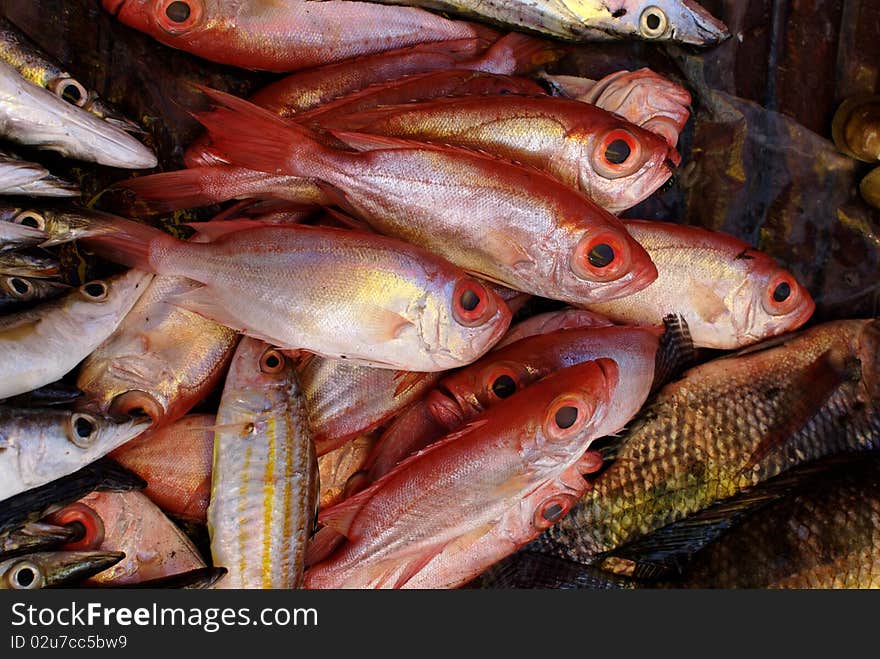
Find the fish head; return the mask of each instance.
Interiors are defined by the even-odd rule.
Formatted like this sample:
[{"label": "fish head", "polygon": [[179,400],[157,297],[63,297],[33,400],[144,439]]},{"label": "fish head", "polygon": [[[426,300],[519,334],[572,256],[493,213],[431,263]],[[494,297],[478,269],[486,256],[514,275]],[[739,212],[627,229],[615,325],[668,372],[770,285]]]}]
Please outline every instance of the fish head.
[{"label": "fish head", "polygon": [[470,276],[448,278],[441,295],[429,297],[432,301],[422,304],[418,314],[418,330],[424,343],[431,348],[440,371],[471,363],[484,354],[501,339],[508,328],[512,317],[511,311],[499,294],[486,284]]},{"label": "fish head", "polygon": [[744,286],[740,287],[730,304],[733,329],[741,346],[797,329],[810,319],[815,309],[815,303],[807,289],[788,271],[781,267],[768,255],[752,250],[745,250],[735,258],[746,263]]},{"label": "fish head", "polygon": [[[568,292],[575,304],[610,300],[632,294],[648,286],[657,279],[658,271],[647,251],[632,237],[620,221],[609,213],[602,211],[609,220],[600,224],[587,221],[575,224],[574,230],[565,234],[565,240],[572,240],[568,249],[561,246],[560,253],[570,254],[567,266],[561,265],[555,274],[558,286]],[[577,230],[587,225],[586,230]]]},{"label": "fish head", "polygon": [[[652,41],[671,41],[703,46],[717,44],[729,37],[729,32],[725,24],[714,17],[694,0],[614,0],[601,3],[608,16],[602,16],[599,25],[607,32],[621,36],[633,36]],[[582,0],[569,0],[565,3],[570,7],[582,4]]]},{"label": "fish head", "polygon": [[118,318],[117,325],[142,295],[152,279],[152,274],[132,269],[124,273],[99,280],[88,281],[71,293],[68,307],[71,318],[83,323],[106,323],[108,318]]},{"label": "fish head", "polygon": [[570,135],[568,139],[579,146],[579,189],[604,208],[617,212],[630,208],[647,198],[666,183],[672,176],[681,158],[675,148],[670,146],[663,138],[626,121],[616,119],[610,116],[603,130]]},{"label": "fish head", "polygon": [[211,0],[103,0],[103,8],[130,27],[146,33],[163,42],[173,46],[178,39],[184,38],[204,27],[211,10],[210,4]]},{"label": "fish head", "polygon": [[152,425],[150,418],[145,415],[125,417],[110,417],[84,412],[74,412],[68,415],[65,427],[66,436],[69,442],[85,456],[93,461],[143,433]]}]

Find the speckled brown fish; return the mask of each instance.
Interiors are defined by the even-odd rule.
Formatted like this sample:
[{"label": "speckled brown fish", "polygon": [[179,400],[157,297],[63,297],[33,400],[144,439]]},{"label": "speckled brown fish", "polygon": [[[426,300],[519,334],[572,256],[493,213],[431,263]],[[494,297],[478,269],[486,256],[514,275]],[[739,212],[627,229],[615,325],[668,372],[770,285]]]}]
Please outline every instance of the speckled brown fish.
[{"label": "speckled brown fish", "polygon": [[628,432],[610,467],[595,479],[594,486],[567,517],[534,544],[534,549],[589,564],[600,556],[807,461],[832,454],[870,450],[880,448],[880,320],[844,320],[818,325],[762,350],[746,350],[746,354],[714,360],[689,370],[681,379],[664,387]]}]

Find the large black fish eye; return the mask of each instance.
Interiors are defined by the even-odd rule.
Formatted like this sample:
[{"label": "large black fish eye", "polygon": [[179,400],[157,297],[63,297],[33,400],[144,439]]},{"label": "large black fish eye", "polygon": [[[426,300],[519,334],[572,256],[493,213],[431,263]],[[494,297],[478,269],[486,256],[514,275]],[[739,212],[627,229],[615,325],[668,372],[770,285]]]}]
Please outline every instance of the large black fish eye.
[{"label": "large black fish eye", "polygon": [[555,413],[555,422],[558,428],[563,429],[571,428],[577,421],[579,415],[578,408],[571,406],[563,406]]},{"label": "large black fish eye", "polygon": [[508,398],[516,392],[516,381],[509,375],[501,375],[492,382],[492,390],[497,397],[503,399]]},{"label": "large black fish eye", "polygon": [[185,2],[179,0],[167,5],[165,12],[167,17],[172,21],[178,23],[183,23],[191,16],[191,7]]},{"label": "large black fish eye", "polygon": [[781,303],[786,301],[790,297],[791,293],[791,286],[786,282],[782,282],[778,284],[773,293],[773,298],[777,303]]}]

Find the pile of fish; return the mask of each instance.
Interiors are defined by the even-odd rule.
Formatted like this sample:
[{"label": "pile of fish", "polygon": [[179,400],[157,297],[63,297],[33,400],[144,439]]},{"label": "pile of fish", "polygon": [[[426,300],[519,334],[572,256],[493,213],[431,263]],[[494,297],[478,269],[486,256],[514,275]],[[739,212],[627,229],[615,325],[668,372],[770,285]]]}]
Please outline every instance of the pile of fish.
[{"label": "pile of fish", "polygon": [[[3,588],[36,588],[65,585],[213,588],[855,587],[880,586],[878,464],[862,454],[880,445],[880,324],[873,318],[809,324],[816,307],[809,290],[783,265],[738,237],[691,225],[617,217],[666,186],[682,161],[677,144],[690,118],[691,92],[649,69],[619,71],[598,80],[552,74],[572,43],[632,38],[709,48],[729,37],[726,26],[691,0],[452,2],[102,0],[105,11],[163,44],[214,62],[277,75],[247,99],[198,84],[203,106],[190,108],[205,130],[166,171],[123,179],[114,186],[135,198],[124,216],[77,202],[78,188],[27,158],[38,149],[112,168],[156,169],[148,130],[125,118],[50,59],[8,20],[0,24],[0,134],[15,152],[0,157],[0,350],[0,570]],[[71,245],[108,275],[72,286],[61,262]],[[171,214],[200,207],[220,209],[213,218],[166,231]]]}]

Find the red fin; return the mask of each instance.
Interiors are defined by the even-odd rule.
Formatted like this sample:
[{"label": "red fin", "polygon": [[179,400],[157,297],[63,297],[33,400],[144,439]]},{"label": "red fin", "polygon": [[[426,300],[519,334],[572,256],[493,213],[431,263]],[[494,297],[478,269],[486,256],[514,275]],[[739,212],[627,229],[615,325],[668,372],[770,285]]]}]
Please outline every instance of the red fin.
[{"label": "red fin", "polygon": [[332,208],[325,208],[325,214],[336,222],[327,222],[321,219],[318,224],[324,226],[339,226],[354,229],[371,233],[376,233],[368,224],[349,215],[339,210]]},{"label": "red fin", "polygon": [[783,445],[821,411],[828,399],[848,377],[843,365],[836,363],[830,352],[826,352],[785,386],[784,390],[777,395],[783,397],[779,405],[787,411],[769,428],[761,441],[755,448],[744,470],[748,471],[761,461],[775,449]]},{"label": "red fin", "polygon": [[394,394],[396,398],[409,391],[414,387],[425,381],[432,374],[423,372],[397,371],[394,376],[394,380],[396,384],[396,388]]},{"label": "red fin", "polygon": [[213,100],[225,106],[208,113],[200,113],[196,115],[209,132],[213,148],[222,153],[230,162],[247,168],[271,173],[307,176],[311,173],[298,166],[301,162],[305,165],[312,155],[327,150],[310,131],[249,102],[225,93],[199,86],[201,90]]},{"label": "red fin", "polygon": [[156,228],[121,218],[110,219],[98,219],[93,222],[92,228],[101,233],[81,238],[80,241],[100,257],[119,264],[158,274],[178,274],[173,272],[163,272],[160,265],[150,260],[154,245],[173,246],[180,241]]},{"label": "red fin", "polygon": [[321,511],[318,517],[319,523],[331,528],[346,537],[350,537],[351,527],[359,512],[374,494],[376,484],[343,501]]},{"label": "red fin", "polygon": [[132,178],[118,183],[113,187],[122,187],[131,191],[141,200],[146,203],[147,208],[153,212],[162,213],[180,209],[192,208],[209,205],[231,198],[231,196],[218,197],[216,193],[218,186],[210,184],[207,179],[217,174],[213,168],[198,168],[162,173],[142,177]]},{"label": "red fin", "polygon": [[234,220],[184,223],[185,225],[193,229],[197,232],[197,237],[201,237],[210,242],[226,235],[251,229],[264,228],[275,225],[268,224],[258,219],[236,219]]},{"label": "red fin", "polygon": [[360,152],[366,152],[378,150],[392,150],[413,148],[414,144],[412,141],[404,140],[397,138],[354,132],[330,130],[330,134],[348,146]]},{"label": "red fin", "polygon": [[345,541],[345,537],[330,527],[325,526],[316,533],[308,542],[305,555],[304,564],[306,568],[310,567],[325,560],[330,557],[341,544]]},{"label": "red fin", "polygon": [[557,61],[566,55],[570,48],[566,46],[528,35],[514,32],[506,35],[493,44],[473,65],[473,69],[491,73],[509,75],[520,75],[529,73],[547,64]]}]

